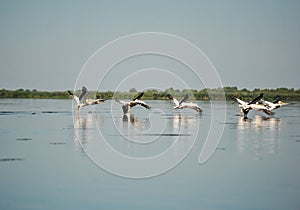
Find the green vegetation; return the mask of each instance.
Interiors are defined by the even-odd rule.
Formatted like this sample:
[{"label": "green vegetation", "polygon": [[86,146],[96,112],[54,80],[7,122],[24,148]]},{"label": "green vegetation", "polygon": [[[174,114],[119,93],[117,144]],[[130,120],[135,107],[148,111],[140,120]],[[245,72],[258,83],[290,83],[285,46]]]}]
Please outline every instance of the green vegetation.
[{"label": "green vegetation", "polygon": [[[143,99],[148,100],[167,100],[167,94],[172,94],[174,97],[181,98],[186,94],[189,94],[190,99],[199,100],[219,100],[223,98],[223,90],[225,94],[227,100],[231,100],[232,97],[236,97],[240,98],[244,100],[249,100],[257,96],[261,93],[263,93],[266,100],[275,100],[280,98],[282,100],[293,101],[300,100],[300,89],[296,90],[292,88],[290,89],[281,87],[276,89],[259,89],[257,88],[251,91],[244,88],[239,90],[237,87],[226,87],[222,88],[208,89],[196,90],[190,89],[180,90],[169,88],[164,91],[150,90],[145,91]],[[27,89],[26,90],[22,89],[12,90],[0,89],[0,98],[34,98],[61,99],[65,99],[69,98],[67,91],[39,91],[35,89],[31,90]],[[99,97],[97,98],[109,99],[113,98],[128,99],[132,98],[137,92],[136,88],[132,88],[127,92],[119,92],[105,91],[107,92],[90,91],[89,97],[92,98]],[[80,95],[80,89],[75,93]]]},{"label": "green vegetation", "polygon": [[55,91],[51,92],[47,91],[39,91],[35,89],[31,90],[27,89],[26,90],[22,89],[12,90],[1,89],[0,92],[0,98],[49,98],[56,99],[67,98],[69,97],[67,92],[65,91]]}]

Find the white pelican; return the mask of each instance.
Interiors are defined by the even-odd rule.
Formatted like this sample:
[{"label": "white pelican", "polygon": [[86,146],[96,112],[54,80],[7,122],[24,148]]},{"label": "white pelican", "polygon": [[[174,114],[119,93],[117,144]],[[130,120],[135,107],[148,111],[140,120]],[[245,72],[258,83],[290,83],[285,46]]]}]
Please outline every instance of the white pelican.
[{"label": "white pelican", "polygon": [[83,85],[81,95],[79,97],[74,94],[70,91],[68,90],[69,95],[73,98],[76,103],[77,107],[77,109],[79,112],[81,108],[85,106],[98,104],[101,103],[102,103],[106,100],[104,99],[86,99],[86,98],[88,94],[88,90]]},{"label": "white pelican", "polygon": [[246,102],[238,98],[234,97],[232,97],[238,104],[239,102],[239,107],[241,108],[241,112],[243,112],[244,116],[244,118],[248,118],[247,117],[248,112],[252,109],[258,111],[262,111],[269,115],[270,115],[274,114],[263,105],[256,104],[258,101],[262,99],[263,95],[264,94],[260,94],[260,95],[251,101],[250,102]]},{"label": "white pelican", "polygon": [[272,110],[279,108],[284,105],[286,105],[289,103],[286,103],[280,100],[277,100],[273,102],[271,102],[261,99],[260,103],[264,105],[267,109],[271,111]]},{"label": "white pelican", "polygon": [[192,102],[186,102],[184,101],[188,100],[188,95],[185,95],[185,96],[180,102],[175,98],[171,95],[169,93],[167,96],[171,101],[172,99],[175,105],[174,109],[179,109],[188,108],[193,109],[198,112],[201,113],[202,111],[200,107],[196,104]]},{"label": "white pelican", "polygon": [[145,102],[140,100],[141,98],[144,94],[144,92],[142,92],[140,93],[130,101],[129,102],[125,102],[120,100],[117,98],[114,100],[117,102],[121,104],[122,104],[122,108],[124,116],[125,114],[130,114],[131,107],[133,107],[137,105],[140,105],[146,108],[146,109],[150,109],[150,106],[145,103]]}]

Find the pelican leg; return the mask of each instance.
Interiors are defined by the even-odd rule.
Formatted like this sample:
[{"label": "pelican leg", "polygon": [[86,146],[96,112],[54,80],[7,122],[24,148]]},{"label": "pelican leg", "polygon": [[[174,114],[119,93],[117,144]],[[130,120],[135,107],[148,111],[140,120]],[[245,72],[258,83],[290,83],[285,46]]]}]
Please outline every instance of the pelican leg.
[{"label": "pelican leg", "polygon": [[248,119],[247,115],[249,111],[249,109],[242,109],[242,111],[244,115],[244,119]]}]

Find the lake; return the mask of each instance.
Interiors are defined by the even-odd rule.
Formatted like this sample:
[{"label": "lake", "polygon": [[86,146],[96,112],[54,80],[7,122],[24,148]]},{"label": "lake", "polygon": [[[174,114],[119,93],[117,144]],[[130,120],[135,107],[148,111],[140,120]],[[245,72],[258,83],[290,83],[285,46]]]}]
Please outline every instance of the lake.
[{"label": "lake", "polygon": [[[132,108],[130,116],[123,116],[120,105],[111,100],[96,106],[84,107],[80,114],[72,112],[72,100],[34,99],[0,99],[0,209],[131,209],[245,209],[300,209],[300,170],[299,166],[300,156],[300,104],[296,102],[276,110],[275,116],[267,117],[258,112],[249,113],[249,119],[245,120],[239,115],[239,108],[231,102],[217,104],[216,110],[226,114],[226,118],[223,122],[212,118],[210,102],[196,101],[203,110],[201,115],[192,110],[172,110],[173,104],[168,101],[146,101],[153,109],[147,110],[141,107]],[[199,156],[210,132],[215,135],[221,132],[221,138],[212,155],[206,162],[199,164]],[[211,123],[218,126],[211,130]]]}]

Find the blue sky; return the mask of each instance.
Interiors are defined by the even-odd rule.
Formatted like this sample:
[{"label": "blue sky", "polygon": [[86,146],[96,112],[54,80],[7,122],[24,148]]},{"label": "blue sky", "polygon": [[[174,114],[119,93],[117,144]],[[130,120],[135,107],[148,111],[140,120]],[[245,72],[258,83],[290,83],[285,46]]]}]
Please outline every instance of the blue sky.
[{"label": "blue sky", "polygon": [[[240,88],[275,88],[279,87],[300,88],[299,76],[300,56],[300,1],[285,0],[279,1],[273,0],[235,1],[231,0],[225,1],[145,1],[141,0],[133,1],[81,1],[29,0],[25,1],[9,0],[0,0],[0,69],[1,73],[0,82],[0,88],[12,89],[23,88],[47,90],[59,90],[72,89],[79,73],[87,59],[98,49],[110,41],[129,34],[143,32],[161,32],[173,34],[188,40],[201,49],[209,58],[216,68],[224,86],[236,86]],[[112,89],[115,87],[107,85],[104,89]],[[153,80],[157,78],[150,76],[146,79]],[[153,67],[149,61],[148,68]],[[193,83],[192,88],[198,88]],[[204,88],[199,85],[199,89]]]}]

